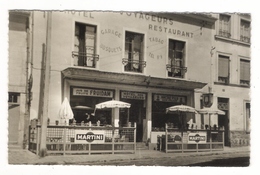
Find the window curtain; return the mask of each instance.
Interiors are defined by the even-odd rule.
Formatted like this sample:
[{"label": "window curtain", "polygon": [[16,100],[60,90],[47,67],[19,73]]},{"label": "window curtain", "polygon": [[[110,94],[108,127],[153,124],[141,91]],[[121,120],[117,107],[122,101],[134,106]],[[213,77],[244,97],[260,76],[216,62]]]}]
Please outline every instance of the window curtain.
[{"label": "window curtain", "polygon": [[91,26],[86,26],[85,31],[85,36],[86,52],[87,58],[86,62],[87,66],[92,67],[93,67],[94,63],[94,59],[95,49],[94,50],[95,44],[95,27]]},{"label": "window curtain", "polygon": [[250,62],[245,60],[241,60],[240,63],[240,80],[243,80],[250,81]]},{"label": "window curtain", "polygon": [[218,64],[218,73],[219,77],[229,77],[229,59],[228,57],[220,56],[219,55]]}]

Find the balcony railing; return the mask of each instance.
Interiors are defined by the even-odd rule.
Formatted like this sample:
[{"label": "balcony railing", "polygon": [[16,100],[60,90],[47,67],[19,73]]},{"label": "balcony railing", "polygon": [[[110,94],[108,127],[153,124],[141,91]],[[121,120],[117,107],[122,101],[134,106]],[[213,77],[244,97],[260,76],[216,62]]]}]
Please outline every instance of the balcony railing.
[{"label": "balcony railing", "polygon": [[240,80],[240,85],[249,86],[250,86],[250,81],[248,80]]},{"label": "balcony railing", "polygon": [[185,73],[187,72],[187,67],[177,66],[168,64],[167,63],[166,68],[168,72],[168,76],[170,77],[174,77],[183,78]]},{"label": "balcony railing", "polygon": [[125,71],[138,72],[142,72],[144,67],[146,67],[146,61],[134,60],[130,60],[127,58],[123,58],[122,61],[122,63],[125,67]]},{"label": "balcony railing", "polygon": [[223,30],[219,30],[219,35],[226,38],[230,38],[231,37],[231,33],[228,31]]},{"label": "balcony railing", "polygon": [[79,66],[90,67],[94,68],[96,67],[96,63],[99,59],[99,55],[95,54],[90,54],[83,52],[79,52],[73,51],[72,54],[72,58],[74,58],[74,66]]},{"label": "balcony railing", "polygon": [[221,83],[225,84],[229,84],[229,77],[223,77],[219,76],[218,78],[218,82]]},{"label": "balcony railing", "polygon": [[250,43],[250,38],[246,36],[241,35],[240,37],[240,41],[248,43]]}]

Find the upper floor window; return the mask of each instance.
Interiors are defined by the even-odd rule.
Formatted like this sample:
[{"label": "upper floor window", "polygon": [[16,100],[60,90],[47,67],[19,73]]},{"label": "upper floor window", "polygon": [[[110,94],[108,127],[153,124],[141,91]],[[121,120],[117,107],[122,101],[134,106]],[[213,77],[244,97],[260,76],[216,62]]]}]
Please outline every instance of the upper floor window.
[{"label": "upper floor window", "polygon": [[250,22],[243,20],[241,20],[240,27],[240,40],[244,42],[250,43]]},{"label": "upper floor window", "polygon": [[219,21],[219,35],[225,37],[230,38],[231,34],[231,23],[230,21],[231,17],[227,15],[220,14]]},{"label": "upper floor window", "polygon": [[100,56],[96,55],[96,26],[79,23],[76,22],[75,25],[74,45],[74,50],[72,53],[72,55],[74,59],[74,65],[77,66],[96,67],[96,62]]},{"label": "upper floor window", "polygon": [[229,58],[228,56],[220,55],[218,57],[218,82],[225,83],[225,84],[229,84],[229,70],[230,72],[229,67],[230,67],[229,62]]},{"label": "upper floor window", "polygon": [[240,83],[241,85],[245,85],[249,86],[250,84],[250,61],[241,59],[240,62]]},{"label": "upper floor window", "polygon": [[168,63],[166,66],[166,67],[168,71],[168,76],[171,77],[183,78],[185,73],[186,73],[187,69],[188,68],[184,67],[185,63],[185,42],[174,40],[169,40],[168,53]]},{"label": "upper floor window", "polygon": [[147,66],[146,65],[146,63],[143,58],[144,56],[144,35],[142,34],[130,32],[127,31],[125,35],[125,55],[123,59],[124,69],[126,71],[134,72],[138,72],[142,73],[143,71],[143,67]]}]

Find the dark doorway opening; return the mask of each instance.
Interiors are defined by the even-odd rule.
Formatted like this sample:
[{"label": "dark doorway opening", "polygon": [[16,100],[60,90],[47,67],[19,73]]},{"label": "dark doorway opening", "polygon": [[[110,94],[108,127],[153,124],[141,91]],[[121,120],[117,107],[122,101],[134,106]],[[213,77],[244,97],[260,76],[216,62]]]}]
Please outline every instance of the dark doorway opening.
[{"label": "dark doorway opening", "polygon": [[225,113],[225,115],[219,115],[218,118],[218,124],[220,127],[224,127],[225,130],[224,135],[225,146],[230,146],[230,137],[229,132],[230,132],[229,115],[229,99],[227,98],[218,98],[218,109],[223,110]]}]

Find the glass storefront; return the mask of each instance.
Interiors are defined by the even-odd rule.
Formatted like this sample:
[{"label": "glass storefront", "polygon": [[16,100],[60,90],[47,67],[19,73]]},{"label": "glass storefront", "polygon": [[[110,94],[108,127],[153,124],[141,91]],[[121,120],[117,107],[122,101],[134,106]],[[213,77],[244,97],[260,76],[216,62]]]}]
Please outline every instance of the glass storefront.
[{"label": "glass storefront", "polygon": [[[85,124],[89,123],[90,120],[93,125],[95,125],[99,120],[101,126],[110,125],[111,125],[112,121],[112,109],[100,109],[95,111],[95,116],[93,115],[95,108],[96,104],[110,100],[112,100],[114,96],[114,92],[113,90],[101,89],[85,88],[77,87],[71,87],[70,92],[70,104],[72,108],[74,115],[74,120],[75,118],[77,124]],[[74,121],[70,120],[70,124]]]},{"label": "glass storefront", "polygon": [[152,131],[165,131],[165,123],[171,123],[172,126],[176,128],[180,128],[182,121],[182,117],[181,119],[178,113],[176,113],[166,114],[166,108],[176,105],[186,104],[186,97],[184,96],[177,96],[165,94],[153,94],[152,111]]}]

